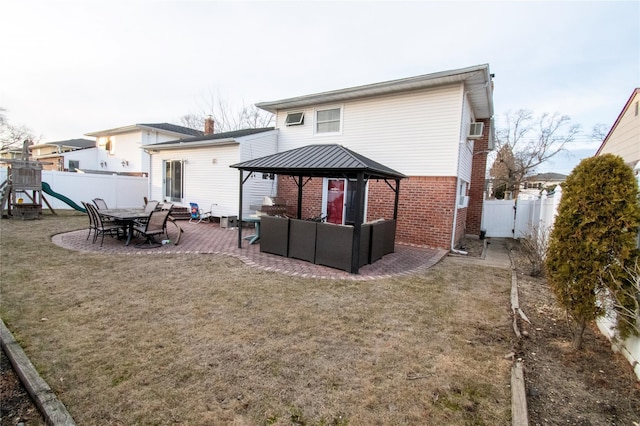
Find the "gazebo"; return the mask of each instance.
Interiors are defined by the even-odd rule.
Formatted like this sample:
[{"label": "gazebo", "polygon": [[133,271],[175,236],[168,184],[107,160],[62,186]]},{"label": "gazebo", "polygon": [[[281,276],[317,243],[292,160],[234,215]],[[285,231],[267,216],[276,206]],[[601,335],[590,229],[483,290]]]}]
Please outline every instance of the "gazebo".
[{"label": "gazebo", "polygon": [[[355,198],[355,218],[351,240],[351,264],[348,270],[352,273],[358,273],[360,265],[364,207],[365,203],[365,183],[370,179],[377,179],[384,180],[395,195],[393,214],[393,236],[395,236],[395,221],[397,220],[400,180],[407,176],[340,145],[336,144],[325,145],[310,145],[259,158],[231,165],[240,170],[239,189],[239,218],[242,218],[243,207],[242,203],[243,195],[243,184],[255,173],[269,173],[281,176],[291,176],[295,181],[298,193],[297,202],[297,218],[302,219],[303,188],[309,179],[318,177],[325,178],[344,178],[356,181]],[[241,226],[238,230],[238,248],[242,246]],[[250,173],[245,176],[245,171]]]}]

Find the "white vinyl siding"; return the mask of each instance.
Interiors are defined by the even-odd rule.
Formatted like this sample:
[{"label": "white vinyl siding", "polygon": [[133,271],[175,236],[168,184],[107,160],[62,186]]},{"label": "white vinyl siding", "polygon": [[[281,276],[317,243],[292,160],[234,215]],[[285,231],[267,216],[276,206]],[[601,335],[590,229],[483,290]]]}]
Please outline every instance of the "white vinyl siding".
[{"label": "white vinyl siding", "polygon": [[[239,188],[240,172],[236,169],[228,166],[239,162],[275,153],[277,137],[277,131],[272,131],[237,139],[238,143],[224,145],[172,150],[163,150],[153,155],[151,175],[150,199],[163,200],[163,172],[162,165],[164,160],[184,160],[183,191],[183,199],[180,205],[186,205],[190,202],[197,202],[201,208],[208,210],[214,203],[214,214],[237,215],[239,202]],[[244,214],[250,213],[249,204],[253,204],[265,195],[270,195],[271,187],[275,188],[275,181],[262,179],[261,175],[247,180],[243,188],[244,194]]]},{"label": "white vinyl siding", "polygon": [[[342,104],[342,130],[340,135],[325,135],[320,142],[314,135],[314,126],[306,123],[300,126],[284,126],[286,112],[279,112],[276,117],[276,125],[280,130],[278,152],[316,143],[338,143],[357,152],[409,176],[455,176],[458,168],[458,153],[463,100],[463,86],[459,84],[433,89],[346,102]],[[314,111],[336,105],[317,105],[305,109],[305,115],[314,114]]]},{"label": "white vinyl siding", "polygon": [[636,103],[640,101],[640,94],[636,94],[630,103],[626,111],[623,112],[617,125],[607,140],[605,145],[602,147],[601,154],[607,153],[611,153],[622,157],[626,163],[631,163],[640,160],[640,143],[639,139],[640,131],[640,115],[635,114]]},{"label": "white vinyl siding", "polygon": [[469,123],[474,120],[472,113],[470,104],[466,95],[463,101],[463,111],[461,119],[459,142],[459,159],[458,176],[467,182],[471,181],[473,155],[473,151],[474,141],[468,139]]},{"label": "white vinyl siding", "polygon": [[[277,196],[277,177],[274,179],[263,179],[263,173],[256,173],[246,181],[243,187],[243,208],[244,214],[255,214],[255,211],[251,211],[250,205],[261,205],[264,196]],[[241,157],[239,161],[246,161],[276,153],[278,137],[278,130],[266,133],[242,138],[241,153]],[[235,191],[238,192],[239,172],[237,169],[232,169],[236,176],[235,185]],[[236,202],[235,211],[239,208]],[[245,177],[248,173],[244,172]]]}]

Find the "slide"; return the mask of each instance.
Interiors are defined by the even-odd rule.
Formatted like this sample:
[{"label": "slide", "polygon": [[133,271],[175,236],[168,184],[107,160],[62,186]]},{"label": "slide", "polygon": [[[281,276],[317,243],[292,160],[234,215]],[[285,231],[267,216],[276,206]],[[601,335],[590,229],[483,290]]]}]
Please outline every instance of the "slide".
[{"label": "slide", "polygon": [[76,210],[86,213],[86,210],[82,207],[78,206],[74,201],[63,195],[53,191],[48,183],[42,181],[42,190],[47,194],[60,200]]}]

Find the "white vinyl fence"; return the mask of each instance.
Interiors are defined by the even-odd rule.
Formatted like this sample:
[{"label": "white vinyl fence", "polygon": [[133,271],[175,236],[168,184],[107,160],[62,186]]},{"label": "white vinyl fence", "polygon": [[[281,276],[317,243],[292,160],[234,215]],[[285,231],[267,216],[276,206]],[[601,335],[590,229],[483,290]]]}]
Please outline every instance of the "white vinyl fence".
[{"label": "white vinyl fence", "polygon": [[[113,175],[75,173],[52,171],[42,171],[42,182],[48,183],[52,191],[68,198],[80,206],[82,201],[90,201],[95,198],[103,198],[110,208],[123,208],[142,207],[144,203],[143,198],[148,195],[148,178],[144,177]],[[55,211],[74,208],[54,196],[43,193],[43,195]],[[5,181],[7,177],[7,168],[0,168],[0,183]],[[43,203],[43,209],[47,209],[47,205]]]},{"label": "white vinyl fence", "polygon": [[553,193],[548,195],[545,191],[536,199],[500,200],[485,200],[483,206],[482,227],[487,237],[520,238],[527,236],[535,232],[544,232],[548,235],[552,227],[562,195],[562,188],[558,185]]}]

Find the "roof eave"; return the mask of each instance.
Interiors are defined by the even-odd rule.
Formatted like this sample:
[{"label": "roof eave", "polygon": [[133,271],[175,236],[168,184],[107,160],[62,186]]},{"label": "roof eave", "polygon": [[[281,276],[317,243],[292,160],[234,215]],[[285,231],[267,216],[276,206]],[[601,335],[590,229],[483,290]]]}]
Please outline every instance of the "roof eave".
[{"label": "roof eave", "polygon": [[215,146],[234,145],[240,144],[241,143],[234,138],[226,138],[228,139],[208,140],[192,142],[178,141],[174,143],[164,143],[152,144],[146,145],[141,148],[147,151],[155,151],[170,150],[192,148],[198,148]]},{"label": "roof eave", "polygon": [[256,106],[271,113],[275,113],[280,110],[284,110],[319,104],[324,104],[345,101],[360,98],[410,91],[465,82],[475,77],[482,77],[482,84],[485,84],[488,107],[490,116],[481,118],[490,118],[493,114],[491,78],[488,64],[484,64],[460,69],[440,72],[401,79],[342,89],[314,94],[268,102],[257,103]]},{"label": "roof eave", "polygon": [[610,137],[614,131],[617,127],[622,118],[633,101],[636,95],[640,94],[640,88],[635,88],[619,114],[610,129],[600,146],[594,155],[595,156],[600,155],[602,150],[608,141]]},{"label": "roof eave", "polygon": [[88,133],[85,133],[85,136],[98,137],[132,132],[145,130],[159,132],[159,133],[175,135],[183,137],[193,137],[193,135],[189,135],[185,133],[177,132],[139,124],[130,125],[111,129]]}]

